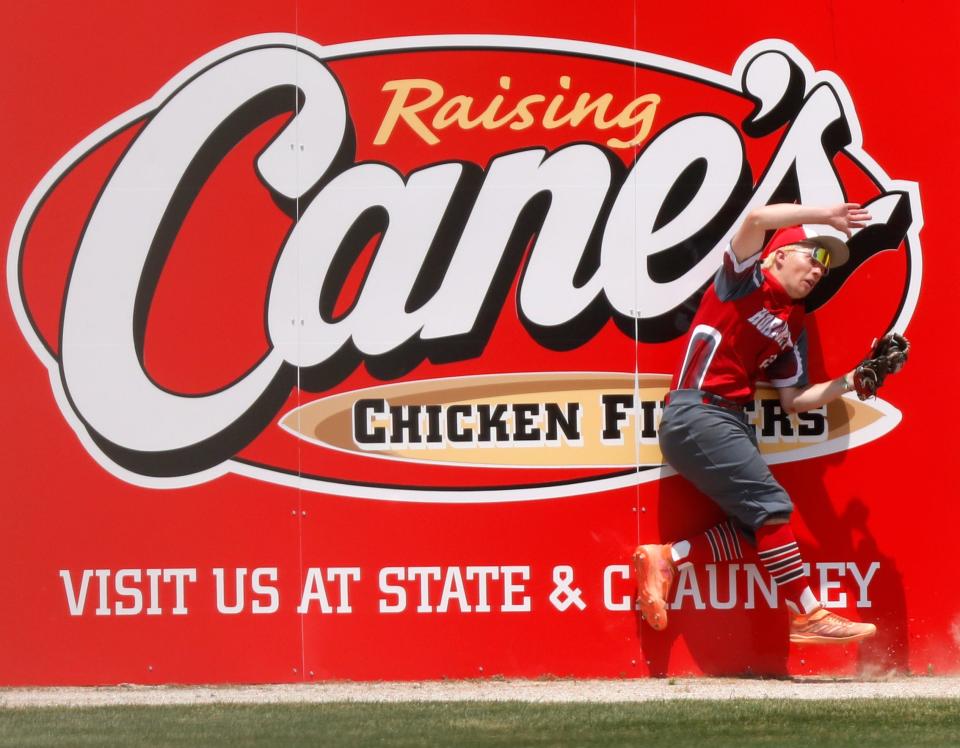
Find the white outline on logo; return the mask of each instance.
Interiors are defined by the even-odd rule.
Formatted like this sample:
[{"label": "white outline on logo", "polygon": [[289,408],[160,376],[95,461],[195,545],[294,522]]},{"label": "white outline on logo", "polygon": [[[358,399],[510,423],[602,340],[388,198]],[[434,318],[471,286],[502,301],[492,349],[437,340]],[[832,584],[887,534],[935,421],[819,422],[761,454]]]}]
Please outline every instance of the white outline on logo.
[{"label": "white outline on logo", "polygon": [[[63,388],[58,361],[51,356],[34,329],[19,292],[19,263],[25,232],[42,199],[69,168],[86,153],[134,121],[153,111],[190,79],[226,57],[253,47],[280,46],[302,49],[322,60],[369,54],[418,50],[467,48],[484,49],[521,49],[591,56],[687,76],[742,96],[741,82],[748,62],[763,52],[779,51],[799,66],[805,76],[808,91],[822,83],[828,83],[839,98],[850,128],[851,142],[843,152],[855,159],[886,191],[900,191],[908,194],[913,217],[906,240],[911,266],[910,281],[893,330],[904,333],[917,305],[922,274],[919,233],[923,225],[918,183],[891,179],[862,146],[862,133],[853,102],[843,81],[831,71],[816,71],[797,47],[783,40],[769,39],[752,44],[740,55],[730,74],[660,55],[603,44],[538,37],[499,35],[453,35],[421,36],[368,40],[324,46],[294,34],[262,34],[239,39],[209,52],[179,72],[151,98],[109,121],[76,145],[53,166],[32,191],[18,217],[9,246],[7,262],[8,291],[17,323],[36,356],[47,366],[56,403],[88,452],[105,471],[131,484],[158,489],[172,489],[201,484],[230,473],[308,491],[347,497],[429,503],[483,503],[561,498],[632,486],[675,474],[666,466],[624,475],[557,485],[494,489],[434,490],[356,485],[289,474],[271,469],[252,466],[232,459],[202,472],[171,478],[150,478],[120,467],[99,449],[70,405]],[[842,450],[858,446],[883,436],[900,422],[900,411],[878,398],[871,403],[885,415],[869,427],[855,433]],[[770,463],[807,459],[837,451],[820,444],[771,456]]]}]

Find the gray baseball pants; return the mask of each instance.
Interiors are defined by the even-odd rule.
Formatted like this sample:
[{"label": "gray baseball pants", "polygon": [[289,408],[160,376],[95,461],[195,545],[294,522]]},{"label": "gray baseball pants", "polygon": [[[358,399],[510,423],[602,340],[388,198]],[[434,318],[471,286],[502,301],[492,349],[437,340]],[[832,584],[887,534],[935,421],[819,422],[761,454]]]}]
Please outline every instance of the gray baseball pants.
[{"label": "gray baseball pants", "polygon": [[710,498],[753,539],[753,531],[771,519],[787,519],[794,508],[790,497],[773,476],[759,453],[755,428],[749,424],[745,411],[703,402],[705,393],[697,390],[679,390],[671,393],[661,421],[658,437],[661,450],[668,464]]}]

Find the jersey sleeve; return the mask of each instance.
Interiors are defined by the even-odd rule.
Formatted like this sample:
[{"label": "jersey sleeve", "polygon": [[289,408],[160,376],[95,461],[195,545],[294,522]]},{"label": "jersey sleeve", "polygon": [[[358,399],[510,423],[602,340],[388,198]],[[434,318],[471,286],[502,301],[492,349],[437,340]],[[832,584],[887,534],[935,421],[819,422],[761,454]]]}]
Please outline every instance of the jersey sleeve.
[{"label": "jersey sleeve", "polygon": [[808,384],[807,361],[807,338],[805,329],[799,336],[797,342],[792,348],[783,352],[767,367],[766,375],[772,386],[776,388],[793,387],[804,387]]},{"label": "jersey sleeve", "polygon": [[761,251],[743,261],[738,260],[729,243],[724,250],[722,264],[714,279],[714,287],[720,301],[724,302],[740,298],[759,288],[763,279],[762,272],[759,261]]}]

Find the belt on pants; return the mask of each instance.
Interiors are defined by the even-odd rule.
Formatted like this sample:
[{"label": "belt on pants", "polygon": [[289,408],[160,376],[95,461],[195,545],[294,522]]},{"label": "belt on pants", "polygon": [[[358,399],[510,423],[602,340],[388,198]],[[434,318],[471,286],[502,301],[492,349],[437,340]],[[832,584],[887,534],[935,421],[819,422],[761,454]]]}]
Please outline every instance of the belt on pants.
[{"label": "belt on pants", "polygon": [[706,391],[690,389],[683,389],[669,392],[664,400],[668,404],[675,401],[698,402],[723,407],[734,411],[738,413],[744,413],[745,405]]}]

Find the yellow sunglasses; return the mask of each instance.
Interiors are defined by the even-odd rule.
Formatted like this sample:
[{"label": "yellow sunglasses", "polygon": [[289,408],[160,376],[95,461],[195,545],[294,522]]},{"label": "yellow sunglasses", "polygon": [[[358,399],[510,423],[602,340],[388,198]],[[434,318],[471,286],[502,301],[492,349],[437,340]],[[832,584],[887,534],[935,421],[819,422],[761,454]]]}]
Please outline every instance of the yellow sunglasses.
[{"label": "yellow sunglasses", "polygon": [[822,267],[826,276],[829,272],[831,257],[829,250],[821,246],[810,247],[794,246],[787,249],[787,251],[799,252],[810,256],[812,260]]}]

